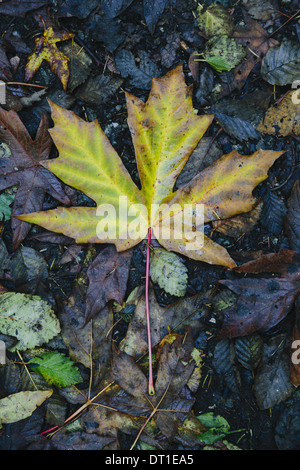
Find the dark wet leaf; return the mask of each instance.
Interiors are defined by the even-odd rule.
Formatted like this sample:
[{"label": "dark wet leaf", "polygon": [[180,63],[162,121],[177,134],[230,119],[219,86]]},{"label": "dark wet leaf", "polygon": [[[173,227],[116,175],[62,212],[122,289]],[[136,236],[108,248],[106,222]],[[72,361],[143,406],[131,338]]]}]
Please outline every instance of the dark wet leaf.
[{"label": "dark wet leaf", "polygon": [[94,450],[101,450],[108,444],[114,440],[108,437],[103,436],[101,437],[95,434],[90,434],[83,432],[85,431],[70,432],[63,430],[54,435],[50,442],[46,438],[37,440],[36,443],[31,444],[30,450],[58,450],[67,451]]},{"label": "dark wet leaf", "polygon": [[273,85],[279,85],[281,86],[291,84],[299,78],[300,72],[300,61],[299,57],[300,53],[300,45],[291,43],[290,41],[283,41],[279,47],[270,49],[267,53],[262,62],[261,73],[264,80]]},{"label": "dark wet leaf", "polygon": [[134,0],[102,0],[101,5],[102,8],[105,14],[108,18],[113,18],[117,16],[130,5],[133,1]]},{"label": "dark wet leaf", "polygon": [[282,229],[285,215],[287,210],[284,199],[279,198],[276,193],[271,191],[268,188],[266,192],[263,196],[263,200],[264,204],[262,211],[261,220],[262,225],[273,234],[278,235],[280,234]]},{"label": "dark wet leaf", "polygon": [[57,3],[58,9],[57,13],[58,17],[70,17],[74,16],[82,19],[87,18],[90,14],[99,4],[99,0],[85,0],[83,3],[82,0],[58,0]]},{"label": "dark wet leaf", "polygon": [[287,400],[286,400],[284,408],[280,412],[279,416],[276,422],[275,433],[275,438],[276,444],[279,450],[295,450],[299,449],[300,443],[300,436],[299,432],[300,426],[300,391],[296,390],[294,394]]},{"label": "dark wet leaf", "polygon": [[180,46],[180,35],[179,33],[175,31],[168,35],[167,39],[167,43],[163,49],[161,51],[161,61],[162,65],[168,69],[170,69],[174,63],[176,58],[176,53]]},{"label": "dark wet leaf", "polygon": [[85,311],[86,321],[88,321],[98,313],[102,311],[109,301],[114,300],[120,304],[123,302],[126,291],[130,265],[132,254],[132,250],[128,250],[121,253],[118,253],[112,244],[99,254],[90,265],[87,271],[87,275],[89,280],[89,284],[86,296],[86,309]]},{"label": "dark wet leaf", "polygon": [[286,224],[286,230],[290,245],[291,249],[300,252],[300,192],[299,179],[294,185],[290,196],[288,200],[287,206],[288,206],[285,220]]},{"label": "dark wet leaf", "polygon": [[1,14],[13,16],[23,17],[30,11],[35,10],[47,5],[51,2],[48,0],[6,0],[5,2],[1,2],[0,9]]},{"label": "dark wet leaf", "polygon": [[22,384],[21,380],[20,369],[18,365],[11,361],[12,360],[7,359],[5,365],[0,365],[0,397],[2,398],[5,396],[19,392],[22,388]]},{"label": "dark wet leaf", "polygon": [[253,335],[249,335],[238,338],[235,341],[235,345],[236,357],[239,363],[244,367],[252,371],[256,369],[260,361],[262,353],[263,344],[263,340],[261,336],[256,333],[251,334]]},{"label": "dark wet leaf", "polygon": [[0,267],[0,278],[3,278],[5,275],[5,271],[9,271],[10,269],[10,258],[6,247],[2,239],[0,239],[0,258],[1,262]]},{"label": "dark wet leaf", "polygon": [[78,99],[86,103],[91,106],[98,106],[105,103],[119,88],[122,85],[123,81],[120,77],[102,74],[95,77],[91,77],[76,91],[76,95]]},{"label": "dark wet leaf", "polygon": [[[15,198],[12,211],[12,215],[17,215],[22,213],[26,213],[42,209],[45,193],[47,193],[64,204],[70,204],[70,200],[65,193],[62,184],[51,172],[40,166],[40,162],[48,159],[52,143],[51,137],[48,132],[48,119],[43,115],[36,135],[35,140],[32,139],[16,112],[0,109],[0,137],[9,147],[12,153],[11,157],[4,158],[0,159],[0,191],[14,185],[19,185]],[[16,249],[29,232],[31,224],[12,218],[13,242],[13,249]]]},{"label": "dark wet leaf", "polygon": [[[4,81],[11,81],[13,78],[13,71],[12,66],[10,60],[9,62],[8,54],[14,52],[14,48],[8,41],[1,38],[0,41],[0,79]],[[1,3],[0,5],[0,13],[1,11]]]},{"label": "dark wet leaf", "polygon": [[284,335],[278,335],[264,343],[262,359],[257,371],[253,387],[257,403],[260,409],[267,409],[287,399],[292,393],[294,388],[290,380],[288,340]]},{"label": "dark wet leaf", "polygon": [[153,34],[155,30],[156,25],[168,2],[168,0],[143,0],[143,4],[145,20],[151,34]]},{"label": "dark wet leaf", "polygon": [[214,75],[212,69],[209,67],[205,67],[200,75],[199,79],[199,83],[196,90],[195,95],[196,99],[199,101],[200,105],[207,105],[208,103],[209,97],[212,91],[214,83]]},{"label": "dark wet leaf", "polygon": [[278,16],[278,12],[273,4],[275,2],[268,0],[243,0],[242,2],[248,13],[254,18],[261,21],[265,21],[273,19]]},{"label": "dark wet leaf", "polygon": [[16,286],[20,286],[28,282],[38,281],[45,281],[48,277],[48,266],[42,254],[32,248],[28,247],[22,246],[13,254],[11,261],[11,273],[14,280]]},{"label": "dark wet leaf", "polygon": [[229,339],[225,338],[219,341],[216,345],[214,352],[213,365],[218,374],[220,375],[221,379],[230,390],[236,393],[240,390],[241,382],[240,374],[236,366],[236,362],[234,344]]},{"label": "dark wet leaf", "polygon": [[139,67],[136,65],[134,55],[129,50],[123,49],[116,53],[115,60],[116,66],[120,71],[123,78],[130,77],[130,83],[135,87],[147,90],[151,89],[152,80],[154,77],[156,78],[160,76],[160,71],[154,62],[151,61],[147,52],[143,51],[139,51],[139,56],[140,60]]},{"label": "dark wet leaf", "polygon": [[[264,255],[262,257],[238,267],[235,270],[239,272],[258,273],[279,272],[282,277],[256,278],[248,278],[233,280],[223,280],[218,282],[227,287],[236,294],[238,298],[234,305],[224,312],[224,322],[220,335],[227,337],[234,337],[247,335],[254,332],[266,332],[279,323],[290,311],[295,301],[300,293],[299,277],[300,265],[299,255],[289,250],[281,250],[281,252]],[[284,256],[286,261],[282,262]]]},{"label": "dark wet leaf", "polygon": [[19,450],[26,449],[36,438],[40,432],[41,432],[44,420],[45,412],[43,405],[36,409],[30,417],[11,424],[6,424],[5,428],[5,432],[0,438],[0,450]]},{"label": "dark wet leaf", "polygon": [[81,287],[76,287],[69,298],[63,303],[60,318],[61,332],[63,340],[69,350],[69,356],[74,362],[83,364],[86,367],[96,371],[95,379],[100,380],[106,373],[110,365],[112,351],[111,350],[111,336],[108,334],[113,325],[113,315],[111,310],[106,307],[102,310],[102,314],[95,317],[91,323],[86,324],[84,312],[85,308],[84,298],[80,294]]},{"label": "dark wet leaf", "polygon": [[237,26],[233,32],[233,36],[237,42],[245,47],[246,54],[246,58],[232,70],[233,80],[228,84],[226,83],[222,84],[222,88],[220,96],[225,96],[231,93],[235,88],[239,89],[243,88],[250,73],[257,64],[260,64],[262,59],[269,49],[279,44],[274,38],[270,38],[266,30],[257,22],[244,13],[245,25]]},{"label": "dark wet leaf", "polygon": [[215,115],[217,120],[226,133],[240,141],[255,140],[259,140],[259,135],[256,131],[252,124],[246,121],[240,119],[236,117],[233,117],[223,114],[217,112]]},{"label": "dark wet leaf", "polygon": [[122,28],[122,23],[116,18],[112,18],[101,12],[91,15],[87,22],[87,32],[94,42],[101,44],[101,48],[103,43],[105,45],[108,51],[113,52],[120,46],[125,42],[126,36]]},{"label": "dark wet leaf", "polygon": [[[193,342],[188,338],[178,336],[172,344],[165,343],[160,353],[157,373],[157,377],[155,383],[155,395],[151,396],[148,395],[148,380],[133,358],[125,353],[120,351],[116,353],[113,368],[113,374],[116,381],[127,394],[123,398],[122,406],[126,409],[130,408],[130,414],[137,416],[147,413],[149,414],[156,410],[153,416],[155,422],[165,436],[169,438],[175,434],[179,424],[183,421],[193,405],[194,400],[184,389],[195,367],[195,362],[191,359],[191,355],[193,348]],[[112,405],[117,405],[112,401]]]}]

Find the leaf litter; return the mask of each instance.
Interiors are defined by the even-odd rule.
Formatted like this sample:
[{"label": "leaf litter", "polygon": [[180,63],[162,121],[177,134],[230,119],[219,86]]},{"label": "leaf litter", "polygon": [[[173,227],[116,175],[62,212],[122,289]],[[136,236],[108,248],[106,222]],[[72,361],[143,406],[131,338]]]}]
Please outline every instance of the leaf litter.
[{"label": "leaf litter", "polygon": [[[263,8],[256,2],[214,3],[197,8],[194,2],[159,1],[143,2],[127,1],[87,2],[85,8],[75,0],[59,3],[54,22],[42,2],[25,16],[19,4],[15,14],[66,33],[73,40],[57,46],[71,60],[63,63],[67,79],[59,81],[45,63],[31,76],[29,84],[54,86],[27,103],[17,95],[30,96],[27,85],[8,85],[13,100],[3,109],[2,139],[10,149],[10,156],[0,159],[3,170],[3,236],[0,297],[25,301],[32,307],[18,325],[29,330],[21,338],[10,322],[19,312],[4,315],[0,335],[8,345],[6,366],[0,369],[0,397],[13,397],[22,406],[21,392],[45,391],[46,402],[33,401],[23,425],[21,408],[17,418],[8,410],[12,423],[2,421],[1,448],[24,447],[35,449],[167,449],[174,448],[212,449],[248,448],[251,434],[254,447],[289,447],[281,432],[292,433],[285,421],[290,400],[297,412],[297,372],[292,359],[291,340],[298,340],[295,317],[298,310],[298,232],[297,227],[298,133],[289,116],[297,123],[297,108],[287,104],[293,93],[288,89],[296,75],[286,70],[295,66],[293,51],[299,48],[295,34],[285,58],[280,62],[287,33],[296,27],[291,3],[265,2]],[[156,197],[169,202],[203,201],[206,205],[204,231],[208,251],[204,258],[193,259],[173,241],[151,239],[148,303],[144,291],[148,251],[147,232],[130,248],[100,245],[88,236],[79,241],[74,231],[62,235],[18,219],[14,215],[35,212],[46,214],[58,207],[92,213],[98,192],[52,171],[62,159],[62,147],[54,133],[64,132],[66,120],[71,118],[71,140],[80,131],[90,144],[95,131],[116,163],[121,161],[130,176],[126,181],[139,202],[141,195],[149,205]],[[165,187],[150,190],[152,182],[142,167],[147,155],[141,148],[152,134],[152,143],[166,120],[162,113],[154,128],[145,126],[145,118],[154,120],[150,107],[157,104],[151,90],[161,93],[159,84],[169,85],[165,77],[176,77],[183,61],[184,78],[180,85],[188,103],[188,128],[204,116],[216,115],[203,137],[193,144]],[[14,42],[21,60],[18,69],[5,48],[6,67],[23,82],[29,47],[22,52]],[[230,65],[221,42],[238,45],[239,60]],[[95,34],[96,16],[109,26],[102,46]],[[268,153],[271,158],[247,190],[247,178]],[[152,347],[149,355],[146,314],[147,303],[150,308]],[[216,205],[233,186],[236,192],[232,204]],[[153,366],[155,395],[148,395],[149,362]],[[50,116],[46,98],[50,97],[54,127],[43,117],[37,133],[43,110]],[[192,50],[208,61],[192,68]],[[153,253],[160,249],[158,276],[153,271]],[[276,442],[260,438],[264,428],[271,429]],[[161,155],[152,153],[158,163],[161,180],[165,178]],[[114,151],[96,124],[96,118],[114,143]],[[202,191],[216,181],[217,190],[210,198]],[[36,320],[33,303],[43,305],[43,316]],[[50,339],[45,335],[51,320],[56,324]],[[10,16],[16,2],[10,1],[3,6]],[[286,108],[279,120],[276,112],[282,103]],[[274,72],[286,82],[279,81],[273,89]],[[177,138],[170,125],[165,137]],[[250,407],[240,400],[243,393],[248,396]],[[180,19],[174,31],[171,18]],[[234,161],[238,171],[227,170]],[[27,190],[30,204],[26,206],[24,194]],[[171,92],[167,104],[172,110],[172,99]],[[22,345],[28,335],[33,341]],[[188,60],[194,75],[188,74]],[[219,31],[209,30],[218,23]],[[297,449],[296,438],[289,439]],[[11,224],[17,224],[13,235]]]}]

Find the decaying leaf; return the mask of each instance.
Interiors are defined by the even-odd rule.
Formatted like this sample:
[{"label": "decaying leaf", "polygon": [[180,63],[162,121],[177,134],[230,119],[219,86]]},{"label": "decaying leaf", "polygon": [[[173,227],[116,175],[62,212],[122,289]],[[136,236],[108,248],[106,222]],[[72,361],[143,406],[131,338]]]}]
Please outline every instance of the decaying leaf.
[{"label": "decaying leaf", "polygon": [[277,335],[272,337],[269,341],[264,342],[263,351],[263,355],[255,377],[253,388],[257,403],[260,409],[268,409],[285,400],[293,393],[294,388],[290,380],[289,361],[289,352],[287,344],[288,342],[286,337],[282,335]]},{"label": "decaying leaf", "polygon": [[13,394],[6,397],[0,400],[0,428],[2,423],[11,423],[19,421],[28,417],[33,413],[36,408],[42,404],[45,400],[51,396],[53,392],[54,391],[50,390],[46,391],[24,391]]},{"label": "decaying leaf", "polygon": [[117,253],[113,245],[104,249],[89,266],[87,273],[89,281],[86,297],[86,309],[85,313],[87,321],[91,319],[105,307],[109,300],[113,300],[122,305],[126,291],[130,265],[132,255],[132,251],[128,250],[121,253]]},{"label": "decaying leaf", "polygon": [[225,35],[218,35],[220,36],[213,37],[208,41],[206,42],[205,49],[205,60],[210,64],[209,60],[213,57],[220,57],[226,62],[227,66],[226,70],[230,70],[234,68],[238,64],[242,61],[246,54],[244,49],[242,45],[237,43],[234,38],[230,38]]},{"label": "decaying leaf", "polygon": [[257,63],[261,63],[262,59],[270,48],[277,46],[279,43],[274,38],[270,38],[266,30],[256,21],[247,15],[244,15],[246,24],[242,26],[237,26],[234,31],[232,36],[238,44],[240,44],[245,48],[246,56],[232,71],[233,79],[229,84],[226,83],[222,84],[222,88],[219,96],[225,96],[235,89],[241,89],[245,84],[248,76]]},{"label": "decaying leaf", "polygon": [[264,117],[257,126],[257,130],[260,132],[273,135],[279,135],[286,136],[294,134],[298,136],[300,133],[300,117],[299,104],[295,103],[293,99],[294,91],[291,91],[285,95],[278,105],[275,104],[268,109]]},{"label": "decaying leaf", "polygon": [[143,6],[145,19],[150,32],[153,34],[154,33],[157,22],[160,16],[163,12],[167,4],[167,0],[143,0]]},{"label": "decaying leaf", "polygon": [[287,210],[285,202],[283,198],[276,194],[276,192],[272,191],[268,187],[263,197],[263,207],[261,215],[261,225],[266,228],[272,233],[278,235],[281,233],[283,225],[285,215]]},{"label": "decaying leaf", "polygon": [[25,81],[30,81],[45,60],[47,61],[53,73],[55,73],[59,78],[63,86],[63,88],[66,92],[69,76],[69,67],[68,69],[69,58],[56,47],[57,42],[64,41],[72,38],[76,35],[67,31],[55,32],[51,26],[44,30],[44,35],[35,40],[35,50],[28,58],[25,68]]},{"label": "decaying leaf", "polygon": [[217,112],[216,115],[216,119],[220,125],[228,135],[240,141],[257,140],[259,139],[259,135],[256,131],[253,125],[248,121],[243,120],[237,117],[233,117]]},{"label": "decaying leaf", "polygon": [[218,282],[227,287],[239,296],[234,305],[224,312],[224,321],[220,336],[232,337],[243,336],[255,332],[266,332],[287,316],[300,293],[299,274],[299,267],[300,263],[298,254],[290,250],[283,249],[278,253],[273,253],[265,255],[257,259],[235,268],[236,271],[242,273],[279,273],[281,277],[257,278],[248,278],[233,280],[223,280]]},{"label": "decaying leaf", "polygon": [[150,58],[147,52],[142,50],[138,53],[139,59],[139,66],[137,66],[134,56],[132,52],[126,49],[121,49],[116,53],[115,58],[115,63],[123,78],[130,77],[130,83],[134,86],[138,88],[149,90],[151,88],[152,78],[160,76],[160,71],[157,66]]},{"label": "decaying leaf", "polygon": [[[190,326],[195,339],[202,327],[202,322],[206,312],[206,306],[209,302],[209,294],[197,294],[191,297],[181,299],[165,308],[160,306],[157,301],[153,289],[150,289],[149,296],[149,306],[151,313],[151,335],[153,344],[159,344],[168,333],[169,329],[176,334],[184,334],[186,326]],[[129,324],[125,338],[120,343],[120,349],[137,359],[147,353],[147,337],[145,311],[145,297],[143,294],[140,298],[136,306],[134,314]]]},{"label": "decaying leaf", "polygon": [[241,376],[239,371],[236,365],[234,344],[227,338],[222,338],[216,345],[214,351],[213,362],[213,366],[217,373],[219,374],[222,381],[229,389],[235,393],[239,392],[241,385]]},{"label": "decaying leaf", "polygon": [[[85,367],[90,369],[93,376],[98,381],[105,375],[111,363],[112,352],[109,332],[112,330],[113,322],[113,314],[111,308],[106,307],[101,311],[101,315],[97,315],[90,324],[86,322],[85,309],[85,294],[81,293],[82,287],[76,285],[73,290],[70,296],[62,305],[62,311],[59,317],[62,337],[69,351],[70,358],[75,362],[82,363]],[[98,372],[93,375],[94,370]]]},{"label": "decaying leaf", "polygon": [[[146,237],[150,227],[153,235],[165,249],[177,252],[196,260],[231,267],[236,265],[226,250],[203,234],[200,227],[196,227],[194,217],[182,218],[184,208],[204,207],[204,222],[225,218],[251,210],[255,201],[252,192],[256,185],[267,178],[268,169],[283,152],[257,150],[252,156],[242,156],[235,150],[219,159],[178,190],[173,192],[175,182],[187,160],[213,119],[212,115],[197,116],[193,111],[191,88],[186,86],[181,65],[159,79],[154,79],[147,103],[127,93],[128,122],[132,137],[142,189],[134,184],[128,172],[97,122],[85,122],[73,113],[51,103],[52,115],[55,125],[50,133],[60,153],[60,157],[43,164],[52,171],[63,181],[86,193],[96,203],[97,207],[61,207],[53,210],[18,216],[20,220],[36,223],[50,230],[62,233],[76,239],[80,243],[114,243],[118,252],[136,245]],[[139,230],[136,230],[136,215],[132,216],[130,212],[131,205],[139,208]],[[112,210],[105,216],[98,210],[107,210],[107,204]],[[166,237],[164,230],[166,226],[170,229]],[[103,215],[99,229],[99,218]],[[179,237],[178,227],[182,229]]]},{"label": "decaying leaf", "polygon": [[156,283],[167,292],[178,297],[185,295],[188,280],[187,269],[179,256],[174,253],[158,248],[153,248],[152,251],[150,269],[150,276],[153,282]]},{"label": "decaying leaf", "polygon": [[212,225],[214,229],[223,234],[230,237],[237,238],[245,234],[249,234],[255,226],[260,218],[263,204],[259,201],[254,208],[250,212],[233,217],[225,220],[219,221],[213,221]]},{"label": "decaying leaf", "polygon": [[224,6],[218,3],[213,3],[209,6],[205,10],[202,4],[198,4],[196,21],[199,28],[204,34],[205,36],[210,37],[222,35],[230,36],[232,33],[234,28],[234,24],[233,20],[228,11]]},{"label": "decaying leaf", "polygon": [[276,17],[278,14],[277,10],[275,8],[269,0],[242,0],[242,2],[246,9],[249,14],[250,15],[254,18],[261,21],[266,21]]},{"label": "decaying leaf", "polygon": [[23,17],[30,11],[35,10],[49,4],[49,0],[22,0],[22,3],[18,0],[10,0],[3,2],[0,6],[0,13],[6,15]]},{"label": "decaying leaf", "polygon": [[236,357],[239,363],[244,367],[252,371],[256,369],[261,359],[263,346],[263,340],[261,336],[257,333],[253,333],[253,334],[240,337],[235,340],[235,344]]},{"label": "decaying leaf", "polygon": [[21,351],[39,346],[53,338],[60,332],[60,327],[59,322],[49,304],[39,297],[21,293],[7,292],[0,295],[0,332],[15,337],[19,340],[15,348]]},{"label": "decaying leaf", "polygon": [[294,44],[289,41],[282,41],[279,47],[273,48],[268,51],[262,62],[261,73],[264,80],[273,85],[275,84],[281,86],[290,84],[299,79],[300,69],[300,59],[299,61],[300,48],[300,44]]},{"label": "decaying leaf", "polygon": [[[126,394],[123,398],[122,403],[123,410],[130,409],[130,413],[134,416],[139,416],[146,413],[153,416],[154,421],[164,435],[169,438],[173,437],[177,430],[179,424],[183,422],[188,412],[194,403],[194,399],[187,393],[182,393],[194,370],[195,363],[191,356],[193,349],[193,343],[186,336],[182,337],[180,336],[171,344],[167,342],[164,345],[160,355],[155,386],[155,395],[149,397],[147,392],[148,388],[147,378],[142,371],[134,361],[132,357],[123,352],[118,351],[114,362],[113,373],[116,381]],[[119,401],[112,399],[112,405],[117,406]]]}]

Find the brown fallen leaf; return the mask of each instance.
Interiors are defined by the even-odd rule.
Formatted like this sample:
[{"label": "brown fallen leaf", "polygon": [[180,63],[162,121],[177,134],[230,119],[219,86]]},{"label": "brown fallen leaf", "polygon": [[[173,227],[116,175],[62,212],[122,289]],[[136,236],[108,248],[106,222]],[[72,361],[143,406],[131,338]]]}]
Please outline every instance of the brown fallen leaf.
[{"label": "brown fallen leaf", "polygon": [[275,3],[268,0],[241,0],[248,13],[254,18],[260,21],[267,21],[273,19],[279,15],[279,14],[275,7],[272,3]]},{"label": "brown fallen leaf", "polygon": [[[121,351],[116,352],[113,364],[113,375],[115,380],[124,391],[122,402],[123,411],[129,412],[134,416],[148,415],[148,420],[152,417],[164,436],[171,438],[175,435],[179,425],[182,423],[193,405],[194,399],[187,390],[183,391],[193,372],[195,367],[195,363],[191,356],[193,349],[193,343],[190,339],[190,332],[186,335],[182,336],[178,336],[172,344],[165,343],[160,353],[156,380],[155,385],[155,395],[151,396],[148,395],[148,382],[146,377],[132,357]],[[120,406],[120,401],[116,402],[112,399],[111,406]]]},{"label": "brown fallen leaf", "polygon": [[101,380],[102,380],[108,370],[110,363],[112,354],[110,337],[108,334],[113,325],[113,314],[111,308],[105,307],[105,314],[98,316],[90,323],[86,324],[85,319],[85,296],[81,294],[82,286],[75,285],[74,289],[68,299],[62,304],[59,318],[60,322],[62,338],[69,350],[69,356],[75,362],[79,362],[91,370],[93,386]]},{"label": "brown fallen leaf", "polygon": [[[64,204],[69,205],[70,201],[65,193],[61,182],[52,173],[41,166],[41,162],[48,159],[52,144],[52,140],[48,131],[48,119],[44,114],[42,118],[34,140],[33,140],[15,111],[6,111],[0,107],[0,139],[9,146],[12,156],[0,159],[0,191],[15,185],[19,185],[15,198],[12,211],[13,216],[29,211],[42,209],[45,193],[49,194],[54,198]],[[32,224],[12,218],[13,242],[13,249],[15,250],[23,239],[25,238]]]},{"label": "brown fallen leaf", "polygon": [[234,337],[247,335],[256,331],[261,332],[266,332],[280,322],[290,311],[295,301],[300,293],[300,285],[299,281],[300,269],[300,258],[299,254],[290,250],[284,249],[277,253],[273,253],[264,255],[260,258],[235,268],[235,271],[242,273],[279,273],[281,277],[257,278],[247,278],[235,280],[225,280],[219,281],[222,285],[226,286],[238,296],[236,302],[228,309],[224,313],[224,322],[220,333],[220,337]]},{"label": "brown fallen leaf", "polygon": [[244,60],[234,68],[231,72],[233,75],[233,81],[228,84],[223,83],[220,95],[221,97],[229,94],[233,89],[241,89],[244,85],[250,73],[257,63],[261,63],[262,58],[265,56],[270,47],[276,46],[280,43],[274,39],[269,37],[268,33],[260,26],[261,25],[246,14],[244,15],[246,26],[237,26],[234,32],[233,36],[238,44],[242,44],[244,47],[246,52],[246,56]]},{"label": "brown fallen leaf", "polygon": [[[192,329],[193,335],[197,336],[201,330],[202,320],[205,315],[205,305],[209,303],[209,293],[201,294],[197,294],[191,297],[181,299],[165,308],[160,306],[158,303],[153,289],[151,288],[149,294],[149,306],[151,313],[151,334],[153,345],[160,343],[163,338],[168,334],[169,329],[173,332],[183,334],[187,323]],[[120,349],[136,359],[147,353],[147,337],[145,311],[146,306],[144,294],[140,299],[137,305],[133,316],[129,324],[125,338],[120,342]]]},{"label": "brown fallen leaf", "polygon": [[130,265],[132,254],[132,250],[128,250],[119,254],[113,245],[110,245],[99,253],[99,254],[89,266],[87,273],[89,281],[86,297],[86,307],[85,311],[86,323],[98,313],[101,312],[110,300],[115,300],[118,304],[122,304],[126,291]]},{"label": "brown fallen leaf", "polygon": [[9,0],[1,3],[0,8],[0,13],[6,15],[21,17],[25,17],[26,14],[30,11],[35,10],[44,6],[50,3],[49,0]]},{"label": "brown fallen leaf", "polygon": [[300,134],[300,112],[299,105],[293,99],[294,90],[292,90],[285,95],[280,101],[278,105],[276,104],[272,105],[267,111],[265,115],[258,124],[257,129],[260,132],[272,135],[276,134],[284,136],[292,135],[293,134],[297,136]]},{"label": "brown fallen leaf", "polygon": [[215,221],[212,222],[212,227],[219,232],[225,235],[230,237],[237,238],[245,234],[249,234],[259,220],[263,206],[263,202],[258,202],[254,208],[250,211],[244,214],[241,214],[231,218],[225,220]]},{"label": "brown fallen leaf", "polygon": [[30,81],[42,64],[45,59],[48,63],[52,72],[58,76],[63,86],[64,91],[66,91],[69,77],[69,71],[68,64],[70,59],[62,52],[57,48],[56,43],[58,42],[67,40],[72,38],[76,35],[67,31],[55,32],[51,26],[45,29],[43,36],[36,39],[34,52],[29,56],[25,68],[25,82]]}]

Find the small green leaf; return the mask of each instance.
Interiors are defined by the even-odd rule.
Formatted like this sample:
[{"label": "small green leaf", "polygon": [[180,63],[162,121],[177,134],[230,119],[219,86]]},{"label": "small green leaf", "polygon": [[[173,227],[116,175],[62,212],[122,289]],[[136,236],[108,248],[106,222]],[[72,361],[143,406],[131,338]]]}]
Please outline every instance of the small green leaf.
[{"label": "small green leaf", "polygon": [[197,417],[201,424],[207,428],[209,428],[208,430],[198,435],[198,439],[203,443],[209,445],[214,443],[219,440],[221,440],[228,435],[233,433],[242,431],[242,429],[237,430],[233,431],[230,431],[230,426],[226,419],[219,415],[214,415],[212,411],[208,413],[202,414]]},{"label": "small green leaf", "polygon": [[215,415],[211,412],[209,413],[203,414],[197,417],[201,424],[210,429],[205,432],[200,434],[198,438],[201,442],[209,445],[214,443],[219,440],[223,439],[228,434],[230,430],[230,426],[226,419],[219,415]]},{"label": "small green leaf", "polygon": [[230,71],[232,67],[231,66],[225,59],[219,56],[210,56],[205,59],[206,62],[210,65],[218,72],[226,71]]},{"label": "small green leaf", "polygon": [[180,297],[185,295],[188,280],[187,269],[180,257],[174,253],[158,248],[153,248],[150,266],[150,275],[153,282],[158,283],[160,287],[170,294]]},{"label": "small green leaf", "polygon": [[50,384],[52,384],[58,387],[66,387],[77,383],[83,380],[79,371],[71,359],[63,354],[56,351],[51,351],[53,352],[46,353],[41,356],[35,357],[28,361],[32,370],[41,374],[46,381]]}]

